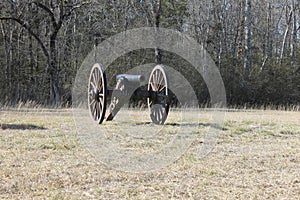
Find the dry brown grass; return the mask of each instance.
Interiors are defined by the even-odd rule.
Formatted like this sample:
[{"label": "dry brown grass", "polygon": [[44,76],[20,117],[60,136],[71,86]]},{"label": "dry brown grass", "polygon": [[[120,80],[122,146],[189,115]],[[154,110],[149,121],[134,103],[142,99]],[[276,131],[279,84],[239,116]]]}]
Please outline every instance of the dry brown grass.
[{"label": "dry brown grass", "polygon": [[[15,111],[0,111],[0,199],[140,199],[299,199],[300,195],[300,112],[265,111],[227,112],[225,126],[212,153],[203,159],[197,159],[197,149],[202,140],[201,135],[183,156],[173,164],[161,170],[149,173],[129,173],[117,171],[110,169],[99,163],[84,149],[78,143],[71,110],[57,111],[30,112],[29,109],[25,112]],[[200,119],[206,122],[210,115],[210,111],[203,111]],[[176,123],[176,118],[170,116],[171,123]],[[113,122],[110,126],[114,126]]]}]

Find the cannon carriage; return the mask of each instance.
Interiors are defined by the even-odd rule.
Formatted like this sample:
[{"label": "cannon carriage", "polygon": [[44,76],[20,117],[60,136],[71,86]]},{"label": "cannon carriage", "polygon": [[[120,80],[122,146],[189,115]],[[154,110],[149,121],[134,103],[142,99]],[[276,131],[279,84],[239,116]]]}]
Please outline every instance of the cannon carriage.
[{"label": "cannon carriage", "polygon": [[170,102],[169,80],[164,65],[156,65],[150,74],[148,81],[147,89],[141,89],[140,84],[147,79],[142,75],[124,74],[120,74],[116,76],[117,83],[113,89],[108,89],[108,85],[106,75],[104,68],[100,63],[96,63],[92,68],[90,73],[88,87],[88,104],[90,115],[94,121],[100,124],[104,122],[113,120],[124,104],[132,97],[144,99],[147,99],[147,101],[151,119],[154,124],[162,125],[166,120],[169,112]]}]

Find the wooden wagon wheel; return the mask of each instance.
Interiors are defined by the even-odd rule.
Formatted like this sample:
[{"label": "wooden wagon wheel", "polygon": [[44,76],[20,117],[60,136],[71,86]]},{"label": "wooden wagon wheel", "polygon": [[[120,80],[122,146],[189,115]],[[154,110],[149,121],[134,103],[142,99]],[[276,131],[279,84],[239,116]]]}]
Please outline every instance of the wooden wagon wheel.
[{"label": "wooden wagon wheel", "polygon": [[159,65],[155,66],[150,75],[148,85],[148,90],[150,94],[150,96],[148,99],[148,105],[150,112],[150,116],[153,123],[158,124],[164,124],[164,123],[167,118],[169,110],[169,87],[168,78],[165,70],[163,66],[162,65]]},{"label": "wooden wagon wheel", "polygon": [[103,122],[105,115],[106,111],[107,97],[107,84],[106,75],[103,68],[100,64],[96,63],[93,67],[90,74],[88,88],[88,105],[90,114],[95,121],[100,124]]}]

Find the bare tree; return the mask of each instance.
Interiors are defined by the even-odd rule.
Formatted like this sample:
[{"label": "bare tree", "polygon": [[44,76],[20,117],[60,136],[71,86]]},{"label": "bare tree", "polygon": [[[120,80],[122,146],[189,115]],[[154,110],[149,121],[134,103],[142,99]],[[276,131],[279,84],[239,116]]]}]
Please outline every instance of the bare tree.
[{"label": "bare tree", "polygon": [[[48,2],[48,5],[41,2],[42,1],[23,2],[23,4],[14,1],[10,1],[11,6],[18,12],[12,13],[11,11],[9,16],[0,16],[0,20],[10,20],[14,21],[18,23],[30,33],[36,40],[42,49],[43,53],[47,60],[48,67],[47,70],[50,80],[50,101],[53,106],[58,106],[61,104],[61,100],[59,86],[58,66],[57,55],[57,37],[59,32],[66,17],[70,15],[74,10],[79,8],[86,3],[74,3],[70,1],[59,0]],[[33,28],[33,24],[30,24],[28,19],[23,18],[23,7],[33,4],[42,10],[49,18],[51,23],[50,24],[51,27],[48,36],[49,41],[44,41],[42,37]]]}]

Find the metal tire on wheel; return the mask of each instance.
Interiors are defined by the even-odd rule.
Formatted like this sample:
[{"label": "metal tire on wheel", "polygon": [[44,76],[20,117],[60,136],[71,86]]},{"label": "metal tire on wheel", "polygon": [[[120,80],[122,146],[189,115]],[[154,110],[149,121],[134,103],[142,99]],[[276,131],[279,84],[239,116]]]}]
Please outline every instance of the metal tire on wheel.
[{"label": "metal tire on wheel", "polygon": [[150,96],[148,99],[148,105],[150,112],[150,116],[153,123],[156,124],[162,125],[165,121],[167,118],[169,110],[169,84],[167,75],[165,69],[163,65],[158,65],[153,68],[153,69],[150,75],[148,85],[148,90],[150,94]]},{"label": "metal tire on wheel", "polygon": [[96,63],[93,67],[90,74],[89,78],[88,91],[88,103],[89,111],[91,116],[97,123],[101,124],[103,121],[105,117],[107,100],[107,84],[106,75],[104,70],[101,64]]}]

